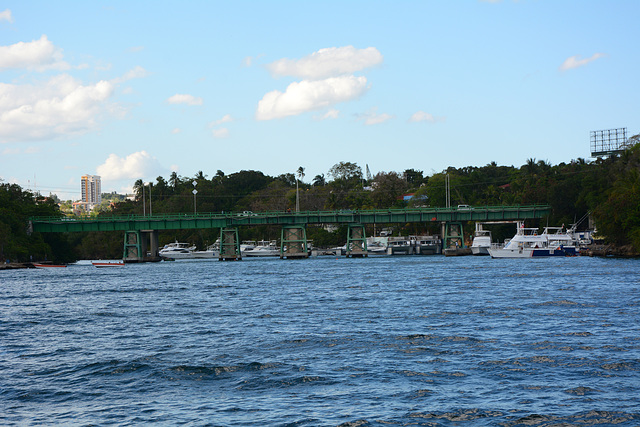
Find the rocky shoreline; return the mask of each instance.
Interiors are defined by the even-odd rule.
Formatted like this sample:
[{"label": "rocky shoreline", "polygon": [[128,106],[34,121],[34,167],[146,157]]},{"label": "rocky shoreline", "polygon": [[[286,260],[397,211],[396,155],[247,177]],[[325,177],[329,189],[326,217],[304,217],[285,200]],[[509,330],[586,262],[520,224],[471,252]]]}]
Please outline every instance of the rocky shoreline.
[{"label": "rocky shoreline", "polygon": [[640,254],[630,245],[618,246],[610,244],[592,244],[581,250],[581,255],[600,257],[630,258],[635,258],[640,257]]}]

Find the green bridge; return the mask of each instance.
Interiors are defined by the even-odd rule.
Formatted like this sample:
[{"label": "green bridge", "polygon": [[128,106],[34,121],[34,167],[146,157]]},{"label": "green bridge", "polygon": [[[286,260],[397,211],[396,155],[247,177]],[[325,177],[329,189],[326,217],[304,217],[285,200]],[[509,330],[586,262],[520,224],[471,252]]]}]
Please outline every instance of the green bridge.
[{"label": "green bridge", "polygon": [[175,214],[90,217],[32,217],[29,222],[30,232],[66,232],[125,231],[124,259],[130,262],[139,262],[158,257],[158,230],[220,228],[220,259],[240,259],[238,227],[257,225],[282,225],[281,244],[281,258],[291,258],[302,257],[308,255],[305,228],[308,224],[345,224],[349,226],[347,241],[347,255],[357,256],[366,255],[365,224],[418,223],[442,223],[443,244],[447,247],[454,240],[460,240],[463,246],[462,222],[469,221],[483,222],[496,221],[513,221],[542,218],[548,215],[552,209],[547,205],[527,206],[460,206],[452,208],[430,208],[281,212],[263,212]]}]

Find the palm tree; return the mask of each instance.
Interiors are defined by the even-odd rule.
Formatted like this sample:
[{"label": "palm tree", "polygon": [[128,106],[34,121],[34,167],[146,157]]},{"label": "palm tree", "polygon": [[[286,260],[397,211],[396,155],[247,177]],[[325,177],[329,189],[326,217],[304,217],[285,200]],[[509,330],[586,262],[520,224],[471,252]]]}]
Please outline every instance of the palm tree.
[{"label": "palm tree", "polygon": [[313,184],[311,185],[316,186],[324,186],[326,183],[325,179],[324,174],[319,174],[314,177]]}]

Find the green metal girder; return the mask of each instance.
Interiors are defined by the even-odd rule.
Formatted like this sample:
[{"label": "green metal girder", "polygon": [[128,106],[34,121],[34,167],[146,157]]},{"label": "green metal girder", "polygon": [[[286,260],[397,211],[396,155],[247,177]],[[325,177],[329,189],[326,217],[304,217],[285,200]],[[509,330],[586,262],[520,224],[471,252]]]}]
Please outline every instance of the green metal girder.
[{"label": "green metal girder", "polygon": [[308,224],[369,224],[429,222],[520,220],[542,218],[551,212],[550,206],[502,206],[490,207],[405,209],[321,211],[295,212],[229,213],[171,214],[147,216],[139,215],[90,218],[53,218],[35,217],[30,219],[34,232],[69,232],[190,229],[224,228],[251,225],[297,225],[304,226]]}]

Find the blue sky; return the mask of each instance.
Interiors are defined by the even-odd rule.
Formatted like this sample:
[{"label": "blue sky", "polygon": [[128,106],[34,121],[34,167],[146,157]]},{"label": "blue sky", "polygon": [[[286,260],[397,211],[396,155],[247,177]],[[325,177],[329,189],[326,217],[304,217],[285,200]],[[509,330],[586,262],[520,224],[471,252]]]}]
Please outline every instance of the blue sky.
[{"label": "blue sky", "polygon": [[417,169],[428,175],[450,167],[482,166],[492,162],[520,167],[529,157],[557,164],[589,156],[591,130],[627,127],[630,136],[638,133],[640,49],[640,1],[495,0],[491,1],[171,1],[7,1],[0,5],[0,179],[48,194],[56,193],[63,199],[80,199],[80,177],[85,174],[102,175],[103,191],[127,192],[138,178],[150,182],[173,171],[190,178],[200,171],[211,178],[219,169],[228,174],[242,170],[258,170],[273,176],[305,168],[307,183],[341,161],[354,162],[373,173]]}]

